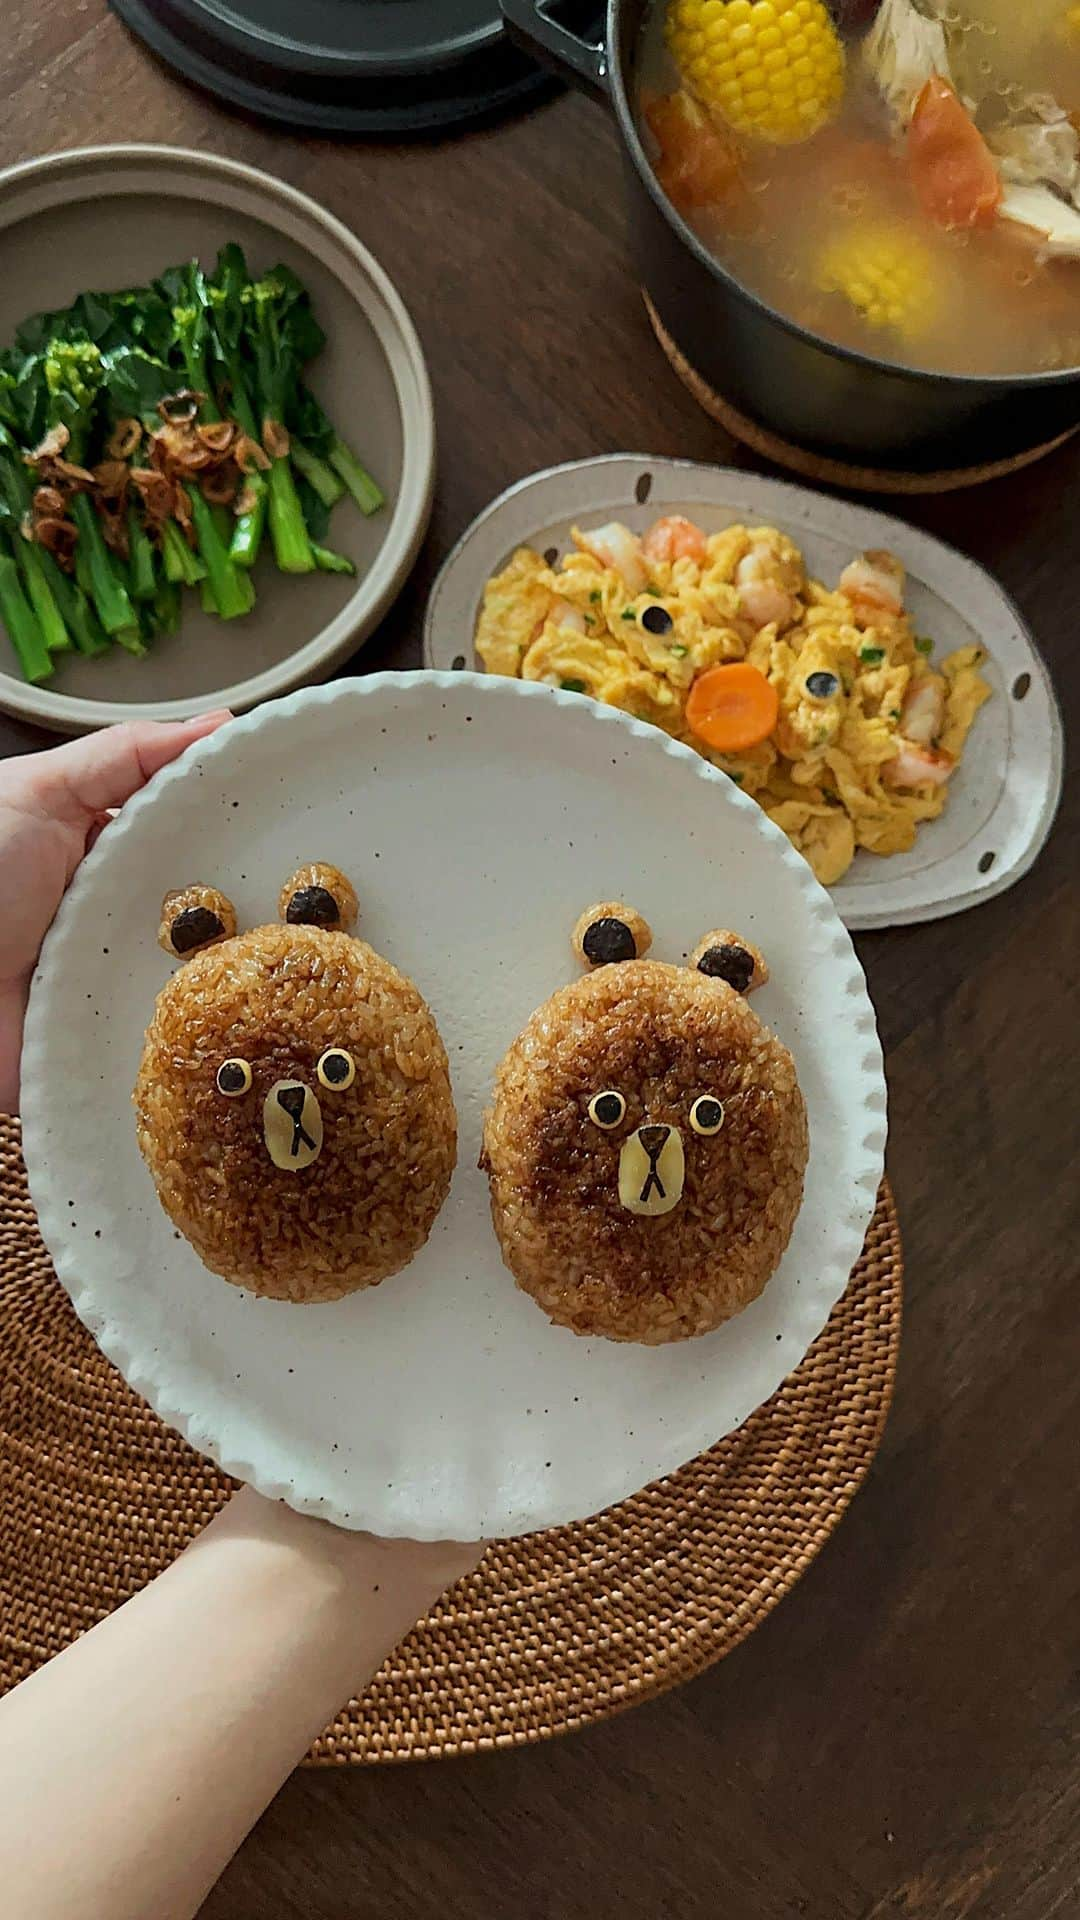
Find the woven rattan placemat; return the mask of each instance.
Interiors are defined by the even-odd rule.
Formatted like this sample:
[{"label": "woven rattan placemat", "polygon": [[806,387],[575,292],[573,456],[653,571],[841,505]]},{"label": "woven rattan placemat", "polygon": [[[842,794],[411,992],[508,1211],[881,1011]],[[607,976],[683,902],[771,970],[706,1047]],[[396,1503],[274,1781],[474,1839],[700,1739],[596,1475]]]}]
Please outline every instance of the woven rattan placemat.
[{"label": "woven rattan placemat", "polygon": [[[738,1645],[794,1584],[836,1525],[871,1463],[888,1413],[900,1333],[903,1264],[893,1199],[884,1185],[865,1247],[847,1290],[800,1368],[742,1428],[676,1473],[591,1521],[491,1547],[477,1573],[462,1581],[389,1660],[363,1699],[350,1704],[312,1750],[314,1762],[340,1764],[447,1756],[530,1742],[595,1721],[691,1677]],[[9,1688],[121,1603],[171,1560],[227,1498],[231,1483],[159,1420],[122,1380],[75,1316],[39,1238],[25,1183],[17,1123],[0,1119],[0,1693]]]}]

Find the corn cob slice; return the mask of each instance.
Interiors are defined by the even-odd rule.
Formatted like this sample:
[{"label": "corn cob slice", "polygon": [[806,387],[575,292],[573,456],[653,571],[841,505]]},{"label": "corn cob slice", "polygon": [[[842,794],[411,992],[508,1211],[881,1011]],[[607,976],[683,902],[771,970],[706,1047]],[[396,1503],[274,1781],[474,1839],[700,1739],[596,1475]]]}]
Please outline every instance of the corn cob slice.
[{"label": "corn cob slice", "polygon": [[842,97],[845,79],[844,50],[823,0],[714,0],[669,0],[666,28],[667,44],[689,88],[708,106],[716,110],[738,131],[778,145],[806,140],[833,117]]},{"label": "corn cob slice", "polygon": [[935,262],[913,232],[901,226],[881,223],[854,229],[829,241],[818,258],[815,280],[822,292],[841,294],[872,328],[890,331],[906,342],[916,341],[930,329],[940,308],[940,290]]}]

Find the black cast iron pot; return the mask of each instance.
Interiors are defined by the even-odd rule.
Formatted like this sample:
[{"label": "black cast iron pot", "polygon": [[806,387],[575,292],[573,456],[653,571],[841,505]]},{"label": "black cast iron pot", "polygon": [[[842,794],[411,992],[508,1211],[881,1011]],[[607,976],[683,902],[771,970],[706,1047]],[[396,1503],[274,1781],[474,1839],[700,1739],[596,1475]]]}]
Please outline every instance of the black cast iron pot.
[{"label": "black cast iron pot", "polygon": [[500,0],[509,30],[530,51],[587,90],[611,102],[621,133],[637,273],[667,334],[703,382],[758,427],[813,456],[857,466],[926,475],[998,465],[1052,442],[1080,423],[1080,370],[978,377],[920,371],[852,351],[805,330],[767,305],[714,259],[663,195],[640,142],[632,106],[635,60],[646,0],[608,0],[605,41],[592,45],[550,14],[556,0]]}]

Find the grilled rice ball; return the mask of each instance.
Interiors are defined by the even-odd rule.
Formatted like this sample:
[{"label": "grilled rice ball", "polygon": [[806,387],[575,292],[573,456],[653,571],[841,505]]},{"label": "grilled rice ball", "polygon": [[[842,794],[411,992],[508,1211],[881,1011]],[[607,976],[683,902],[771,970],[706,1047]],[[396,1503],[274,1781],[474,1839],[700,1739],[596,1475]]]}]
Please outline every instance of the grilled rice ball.
[{"label": "grilled rice ball", "polygon": [[[760,1295],[786,1248],[800,1206],[808,1151],[807,1114],[791,1056],[728,981],[716,974],[650,960],[631,959],[602,967],[555,993],[530,1019],[498,1068],[492,1109],[486,1119],[482,1167],[489,1173],[493,1221],[505,1261],[517,1281],[556,1323],[582,1334],[652,1345],[706,1334]],[[742,974],[752,983],[763,962],[749,947]]]},{"label": "grilled rice ball", "polygon": [[[424,1244],[449,1190],[456,1153],[456,1122],[446,1055],[432,1015],[415,985],[366,944],[328,925],[323,890],[336,893],[339,926],[355,914],[355,894],[334,868],[319,868],[316,883],[306,868],[281,895],[282,922],[221,939],[195,953],[161,991],[149,1026],[134,1093],[139,1143],[166,1213],[211,1271],[260,1295],[299,1303],[327,1301],[378,1283],[405,1266]],[[307,905],[313,921],[295,918]]]}]

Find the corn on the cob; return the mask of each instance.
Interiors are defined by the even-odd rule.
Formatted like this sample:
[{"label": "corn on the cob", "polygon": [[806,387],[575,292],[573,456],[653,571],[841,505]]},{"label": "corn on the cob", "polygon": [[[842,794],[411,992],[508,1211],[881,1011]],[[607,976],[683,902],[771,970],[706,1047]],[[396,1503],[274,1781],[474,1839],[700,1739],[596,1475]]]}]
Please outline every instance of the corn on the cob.
[{"label": "corn on the cob", "polygon": [[939,305],[939,285],[934,261],[909,228],[881,224],[868,226],[838,236],[826,245],[817,262],[816,283],[823,292],[841,294],[871,326],[892,332],[908,343],[924,335],[933,324]]},{"label": "corn on the cob", "polygon": [[735,129],[777,145],[805,140],[832,118],[842,98],[845,74],[844,50],[823,0],[712,0],[669,0],[666,28],[668,46],[690,89],[707,105],[718,110]]}]

